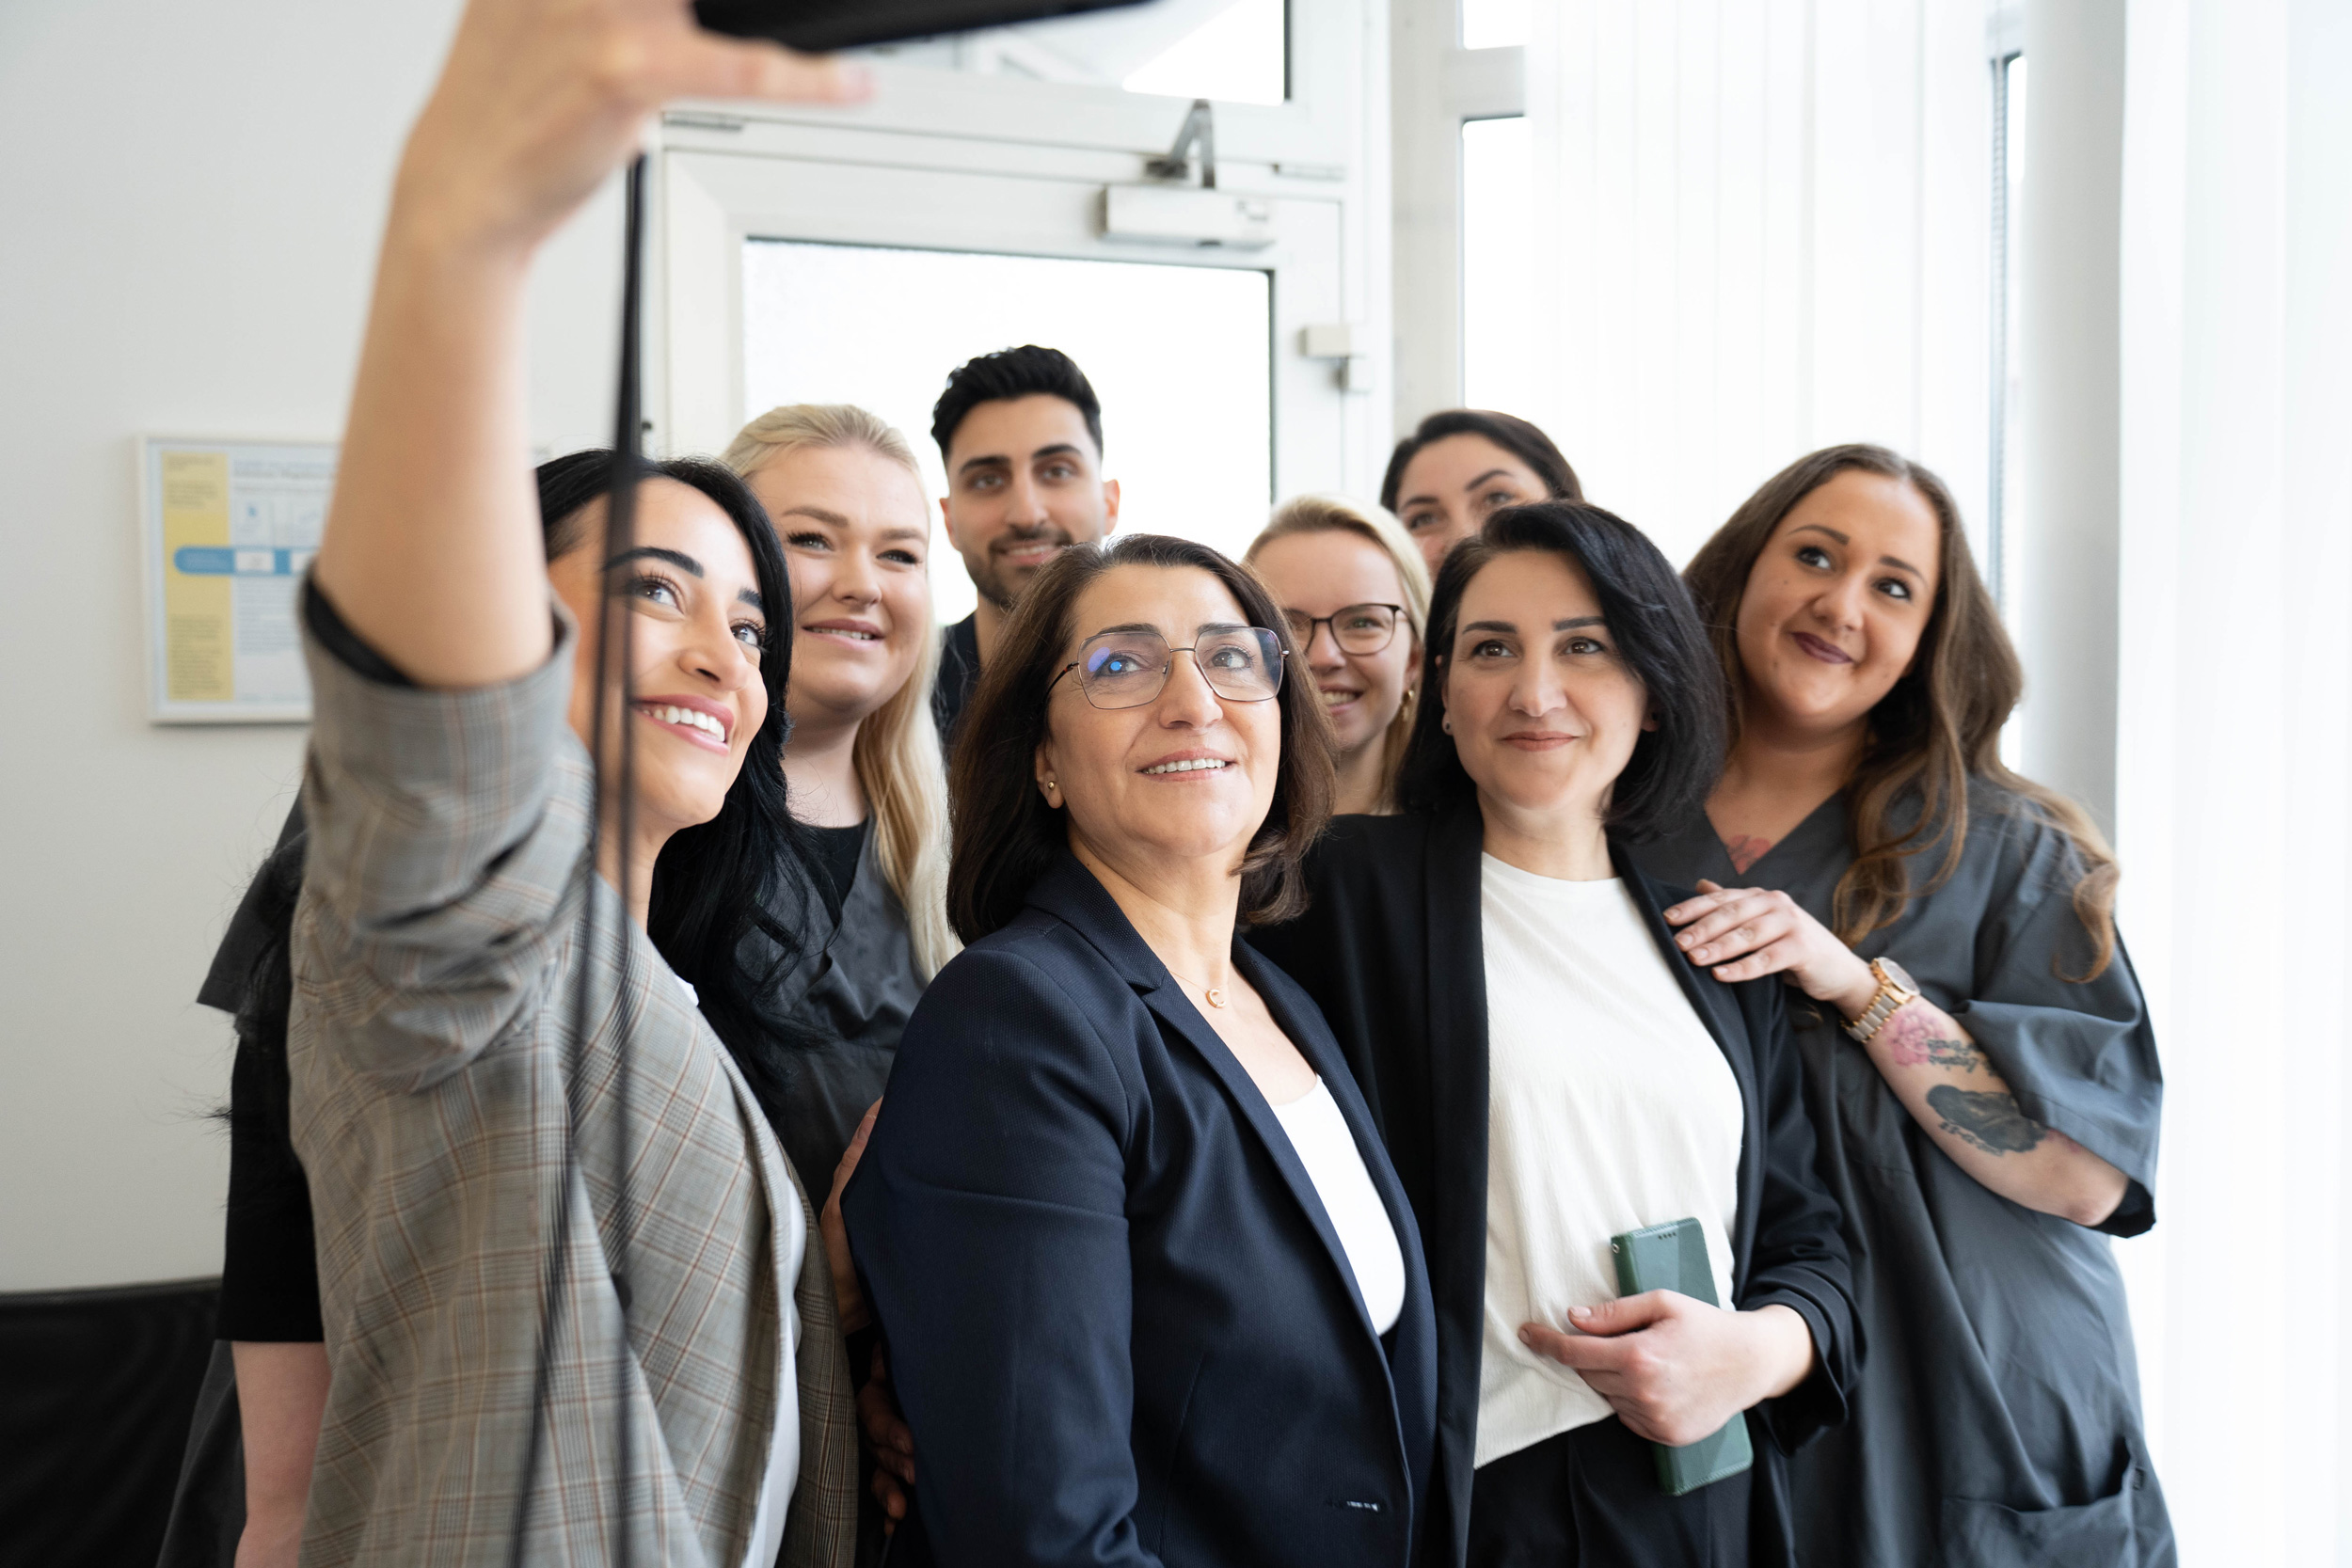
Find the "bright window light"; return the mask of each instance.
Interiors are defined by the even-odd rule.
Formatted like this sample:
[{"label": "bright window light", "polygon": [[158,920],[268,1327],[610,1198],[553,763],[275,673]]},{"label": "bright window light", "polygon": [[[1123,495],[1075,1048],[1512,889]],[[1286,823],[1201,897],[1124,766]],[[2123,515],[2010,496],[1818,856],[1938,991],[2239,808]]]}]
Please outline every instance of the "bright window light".
[{"label": "bright window light", "polygon": [[1462,368],[1464,398],[1468,406],[1523,412],[1531,404],[1530,333],[1534,301],[1529,122],[1522,117],[1468,121],[1461,129],[1462,215]]},{"label": "bright window light", "polygon": [[749,240],[743,250],[745,407],[751,415],[791,403],[853,403],[878,414],[906,434],[920,460],[933,532],[931,574],[936,613],[944,623],[970,613],[975,594],[939,523],[936,498],[945,494],[944,470],[930,433],[931,408],[950,370],[978,354],[1034,341],[1064,350],[1082,367],[1104,406],[1105,476],[1122,483],[1120,530],[1187,535],[1237,557],[1263,522],[1271,504],[1271,275],[1259,270]]},{"label": "bright window light", "polygon": [[1128,91],[1244,103],[1280,104],[1286,99],[1285,60],[1286,0],[1239,0],[1147,64],[1123,78],[1122,87]]},{"label": "bright window light", "polygon": [[1525,45],[1529,40],[1531,29],[1531,0],[1460,0],[1461,46],[1470,49]]}]

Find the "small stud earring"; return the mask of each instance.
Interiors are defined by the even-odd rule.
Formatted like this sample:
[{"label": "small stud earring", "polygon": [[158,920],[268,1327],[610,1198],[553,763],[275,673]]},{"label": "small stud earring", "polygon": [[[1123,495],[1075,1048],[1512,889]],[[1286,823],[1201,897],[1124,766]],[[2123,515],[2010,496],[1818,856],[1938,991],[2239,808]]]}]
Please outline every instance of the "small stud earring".
[{"label": "small stud earring", "polygon": [[1450,735],[1454,734],[1450,714],[1441,717],[1440,727],[1443,733]]},{"label": "small stud earring", "polygon": [[1053,793],[1057,791],[1058,786],[1056,781],[1049,779],[1045,784],[1045,788],[1048,793]]}]

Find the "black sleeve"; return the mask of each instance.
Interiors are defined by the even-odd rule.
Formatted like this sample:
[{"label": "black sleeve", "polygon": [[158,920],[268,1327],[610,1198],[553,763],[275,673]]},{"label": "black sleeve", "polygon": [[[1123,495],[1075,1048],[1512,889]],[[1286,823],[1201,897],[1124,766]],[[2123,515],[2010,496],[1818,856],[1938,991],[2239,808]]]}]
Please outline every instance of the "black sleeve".
[{"label": "black sleeve", "polygon": [[1127,1206],[1128,1146],[1136,1115],[1098,1020],[1028,958],[1003,947],[967,949],[936,978],[904,1036],[881,1116],[842,1202],[852,1248],[888,1346],[891,1372],[921,1455],[916,1502],[940,1560],[1143,1568],[1156,1563],[1138,1523],[1132,1335],[1135,1322]]},{"label": "black sleeve", "polygon": [[1844,1423],[1862,1350],[1849,1256],[1841,1235],[1839,1212],[1819,1174],[1816,1133],[1804,1104],[1801,1061],[1790,1035],[1784,988],[1777,975],[1742,984],[1741,1011],[1749,1027],[1766,1141],[1754,1247],[1740,1307],[1750,1311],[1772,1304],[1788,1306],[1805,1321],[1817,1348],[1814,1371],[1793,1390],[1760,1406],[1757,1412],[1778,1448],[1790,1452],[1824,1428]]},{"label": "black sleeve", "polygon": [[230,1119],[231,1155],[224,1262],[216,1338],[233,1340],[295,1342],[323,1340],[311,1205],[305,1176],[293,1148],[286,1119],[286,1075],[281,1018],[278,1022],[278,1050],[273,1053],[249,1036],[240,1040],[232,1072]]}]

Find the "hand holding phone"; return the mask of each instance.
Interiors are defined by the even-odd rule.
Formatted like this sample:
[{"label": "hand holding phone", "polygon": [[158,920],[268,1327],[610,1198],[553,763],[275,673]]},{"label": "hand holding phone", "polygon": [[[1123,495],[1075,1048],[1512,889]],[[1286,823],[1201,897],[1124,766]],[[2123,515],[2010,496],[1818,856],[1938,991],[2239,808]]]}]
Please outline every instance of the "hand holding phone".
[{"label": "hand holding phone", "polygon": [[1138,0],[694,0],[695,15],[706,28],[733,35],[769,38],[803,51],[828,51],[957,33],[1134,4]]}]

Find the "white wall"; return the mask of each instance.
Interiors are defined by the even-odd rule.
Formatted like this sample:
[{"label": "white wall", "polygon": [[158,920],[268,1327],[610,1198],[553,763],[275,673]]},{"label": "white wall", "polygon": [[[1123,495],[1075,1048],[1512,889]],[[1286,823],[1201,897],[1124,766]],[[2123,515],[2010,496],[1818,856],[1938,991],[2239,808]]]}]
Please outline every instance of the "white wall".
[{"label": "white wall", "polygon": [[[0,1290],[80,1286],[203,1275],[218,1269],[227,1148],[201,1113],[227,1095],[227,1021],[191,1002],[224,920],[290,802],[303,735],[297,727],[167,728],[146,723],[132,439],[140,433],[330,438],[340,432],[390,170],[458,10],[453,0],[357,7],[270,0],[198,7],[155,0],[8,0],[0,15],[0,530],[11,586],[0,629]],[[534,304],[534,440],[560,451],[604,436],[617,283],[617,207],[609,196],[551,249]]]}]

